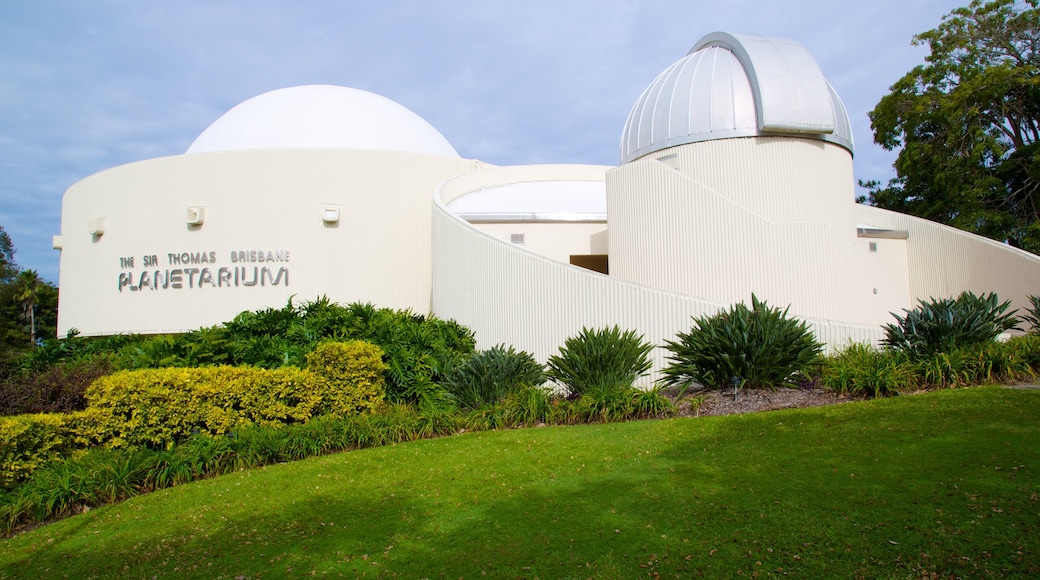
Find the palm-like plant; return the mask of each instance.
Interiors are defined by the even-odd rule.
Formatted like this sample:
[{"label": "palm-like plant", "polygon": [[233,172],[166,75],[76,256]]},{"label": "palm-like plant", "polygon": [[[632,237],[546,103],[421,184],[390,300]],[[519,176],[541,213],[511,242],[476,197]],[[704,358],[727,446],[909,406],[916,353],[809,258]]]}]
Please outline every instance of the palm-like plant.
[{"label": "palm-like plant", "polygon": [[40,295],[41,280],[36,271],[31,269],[20,271],[16,278],[17,292],[15,299],[21,306],[26,317],[29,321],[30,327],[30,343],[36,345],[36,328],[35,319],[36,307],[39,301]]}]

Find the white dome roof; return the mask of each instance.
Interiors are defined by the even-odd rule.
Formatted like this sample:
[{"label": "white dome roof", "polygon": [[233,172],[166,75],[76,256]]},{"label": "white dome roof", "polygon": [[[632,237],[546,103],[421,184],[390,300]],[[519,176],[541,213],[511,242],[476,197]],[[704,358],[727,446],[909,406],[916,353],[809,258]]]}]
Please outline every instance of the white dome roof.
[{"label": "white dome roof", "polygon": [[279,148],[338,148],[398,151],[457,158],[458,154],[448,141],[434,128],[417,114],[390,99],[363,90],[329,85],[308,85],[280,89],[265,93],[242,102],[220,117],[198,136],[187,150],[187,154],[233,150]]},{"label": "white dome roof", "polygon": [[793,135],[830,141],[853,151],[851,126],[844,106],[809,52],[796,42],[782,39],[713,33],[702,38],[687,55],[663,71],[642,94],[633,106],[623,131],[620,147],[620,162],[625,163],[664,148],[706,140],[763,135]]}]

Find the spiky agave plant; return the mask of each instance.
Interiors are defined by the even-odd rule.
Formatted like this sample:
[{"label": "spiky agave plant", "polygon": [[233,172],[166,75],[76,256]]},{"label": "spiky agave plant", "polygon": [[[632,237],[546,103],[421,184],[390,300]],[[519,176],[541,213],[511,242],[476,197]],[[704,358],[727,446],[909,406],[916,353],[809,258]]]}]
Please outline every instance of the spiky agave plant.
[{"label": "spiky agave plant", "polygon": [[1013,329],[1017,330],[1020,319],[1016,316],[1017,310],[1009,311],[1010,301],[1000,302],[995,292],[978,296],[966,291],[956,298],[920,300],[918,306],[911,310],[904,309],[905,316],[894,315],[897,323],[884,325],[886,336],[882,342],[886,347],[904,352],[913,359],[931,356],[937,353],[950,353],[958,349],[985,344],[1004,332]]},{"label": "spiky agave plant", "polygon": [[610,328],[598,329],[583,328],[578,335],[567,339],[557,355],[550,356],[547,363],[549,377],[568,388],[572,395],[597,395],[630,389],[635,381],[647,373],[651,366],[650,354],[654,346],[646,342],[643,337],[632,330],[623,331],[616,325]]},{"label": "spiky agave plant", "polygon": [[665,385],[678,385],[685,389],[693,383],[716,389],[730,386],[735,379],[738,385],[748,388],[790,386],[818,360],[822,347],[805,322],[787,317],[788,309],[772,308],[752,294],[752,304],[750,308],[743,302],[715,315],[696,318],[690,332],[677,334],[678,341],[666,341],[666,349],[670,351],[669,364],[662,372]]},{"label": "spiky agave plant", "polygon": [[544,367],[530,354],[501,344],[489,349],[474,353],[467,359],[450,370],[442,381],[441,386],[450,392],[462,408],[475,409],[491,405],[524,386],[539,386],[545,381]]}]

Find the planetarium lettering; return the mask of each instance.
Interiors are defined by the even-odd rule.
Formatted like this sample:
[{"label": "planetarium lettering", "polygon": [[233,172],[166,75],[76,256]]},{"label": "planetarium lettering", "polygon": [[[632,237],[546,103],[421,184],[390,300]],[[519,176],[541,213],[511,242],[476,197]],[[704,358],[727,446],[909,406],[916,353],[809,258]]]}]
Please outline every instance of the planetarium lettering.
[{"label": "planetarium lettering", "polygon": [[217,251],[189,252],[171,252],[164,254],[151,254],[140,256],[141,269],[136,269],[137,256],[119,258],[118,290],[133,292],[151,290],[285,286],[289,286],[289,250],[240,250],[228,252],[228,265],[220,265]]}]

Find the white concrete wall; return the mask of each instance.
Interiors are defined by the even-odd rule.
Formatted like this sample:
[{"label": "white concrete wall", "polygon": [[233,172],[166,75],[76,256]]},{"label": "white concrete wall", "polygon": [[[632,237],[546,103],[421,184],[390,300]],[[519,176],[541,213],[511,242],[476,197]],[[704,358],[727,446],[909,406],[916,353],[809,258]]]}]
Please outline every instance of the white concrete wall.
[{"label": "white concrete wall", "polygon": [[[63,200],[61,238],[59,336],[76,327],[83,334],[181,332],[226,321],[245,310],[284,306],[292,295],[299,302],[325,295],[338,302],[370,301],[382,307],[409,308],[426,314],[430,307],[430,192],[445,179],[483,166],[480,162],[404,153],[339,149],[299,149],[239,151],[185,155],[150,160],[118,167],[91,176],[70,187]],[[180,269],[181,288],[132,290],[141,282],[141,275],[166,277]],[[275,263],[232,262],[232,253],[258,251],[288,253],[288,259]],[[204,223],[197,228],[186,224],[188,206],[204,207]],[[206,255],[206,262],[181,266],[170,256],[184,253]],[[253,286],[246,286],[255,268],[270,267],[272,276]],[[340,222],[330,225],[322,221],[325,204],[339,208]],[[88,221],[103,217],[105,234],[95,238],[88,234]],[[205,267],[213,283],[198,285]],[[247,275],[235,284],[234,272]],[[144,263],[155,255],[155,264]]]}]

